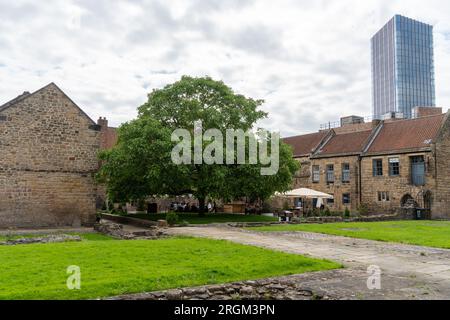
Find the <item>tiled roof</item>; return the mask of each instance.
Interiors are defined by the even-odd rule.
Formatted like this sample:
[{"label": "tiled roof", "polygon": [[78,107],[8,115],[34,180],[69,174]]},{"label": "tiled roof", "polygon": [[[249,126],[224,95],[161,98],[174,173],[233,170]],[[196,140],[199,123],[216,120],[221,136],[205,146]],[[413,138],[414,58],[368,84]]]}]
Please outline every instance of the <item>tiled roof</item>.
[{"label": "tiled roof", "polygon": [[324,130],[326,131],[322,131],[310,134],[303,135],[285,138],[282,140],[293,147],[293,152],[296,157],[309,155],[319,144],[329,132],[329,130]]},{"label": "tiled roof", "polygon": [[335,135],[325,144],[321,150],[317,151],[317,156],[329,155],[346,154],[350,154],[361,153],[365,146],[368,141],[368,139],[372,132],[372,130],[364,130],[366,131],[361,131],[349,133]]},{"label": "tiled roof", "polygon": [[442,114],[431,116],[408,120],[401,120],[390,122],[385,122],[379,133],[367,151],[369,153],[391,152],[429,147],[430,143],[434,141],[438,134],[444,118],[446,114]]}]

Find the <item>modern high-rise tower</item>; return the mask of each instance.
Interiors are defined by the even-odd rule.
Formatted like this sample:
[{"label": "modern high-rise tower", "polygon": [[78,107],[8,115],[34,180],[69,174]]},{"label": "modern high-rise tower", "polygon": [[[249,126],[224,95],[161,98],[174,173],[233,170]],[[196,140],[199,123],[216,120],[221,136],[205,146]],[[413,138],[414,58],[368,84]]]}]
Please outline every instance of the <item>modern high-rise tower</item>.
[{"label": "modern high-rise tower", "polygon": [[404,117],[411,118],[413,107],[435,107],[435,99],[434,59],[433,46],[433,26],[399,15],[395,15],[371,40],[372,64],[372,80],[373,116],[378,117],[390,112],[403,113]]}]

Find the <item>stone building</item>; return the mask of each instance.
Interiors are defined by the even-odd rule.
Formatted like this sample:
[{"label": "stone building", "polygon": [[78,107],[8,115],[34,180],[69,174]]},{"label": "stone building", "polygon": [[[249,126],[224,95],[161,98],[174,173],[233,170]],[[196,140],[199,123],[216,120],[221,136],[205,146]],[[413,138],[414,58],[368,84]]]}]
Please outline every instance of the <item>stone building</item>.
[{"label": "stone building", "polygon": [[325,204],[332,210],[341,211],[348,207],[351,211],[367,211],[375,214],[400,212],[402,208],[408,205],[431,210],[432,218],[450,218],[450,112],[443,114],[441,108],[417,108],[415,112],[416,118],[407,120],[403,119],[389,118],[362,124],[360,117],[354,117],[355,122],[348,121],[349,117],[344,118],[340,127],[321,131],[311,134],[287,138],[283,140],[292,146],[295,158],[303,165],[295,178],[295,187],[306,187],[334,195],[334,199]]},{"label": "stone building", "polygon": [[31,94],[26,92],[0,107],[0,228],[23,227],[43,227],[91,225],[95,219],[97,191],[94,176],[99,164],[97,156],[98,151],[115,143],[114,130],[103,126],[105,119],[100,119],[98,124],[91,119],[60,89],[52,83]]}]

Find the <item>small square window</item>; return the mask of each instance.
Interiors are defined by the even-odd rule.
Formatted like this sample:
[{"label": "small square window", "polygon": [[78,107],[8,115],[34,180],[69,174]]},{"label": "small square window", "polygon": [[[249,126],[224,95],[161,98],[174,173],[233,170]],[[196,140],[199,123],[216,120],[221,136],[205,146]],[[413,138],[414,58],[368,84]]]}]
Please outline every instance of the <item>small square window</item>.
[{"label": "small square window", "polygon": [[342,201],[344,205],[349,204],[350,204],[350,194],[346,193],[344,194],[343,195],[343,199]]},{"label": "small square window", "polygon": [[386,202],[390,201],[390,197],[389,192],[380,192],[379,190],[378,195],[378,201],[381,202]]}]

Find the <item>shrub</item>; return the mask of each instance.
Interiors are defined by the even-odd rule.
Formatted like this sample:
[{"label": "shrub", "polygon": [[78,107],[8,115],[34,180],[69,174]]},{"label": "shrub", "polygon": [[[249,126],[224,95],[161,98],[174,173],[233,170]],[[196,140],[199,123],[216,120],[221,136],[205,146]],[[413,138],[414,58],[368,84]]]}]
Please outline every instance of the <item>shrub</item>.
[{"label": "shrub", "polygon": [[286,200],[283,204],[283,208],[281,209],[285,210],[289,210],[290,208],[289,202],[287,201]]},{"label": "shrub", "polygon": [[167,223],[171,226],[177,224],[179,218],[177,214],[174,212],[169,212],[168,214],[167,212],[166,219]]},{"label": "shrub", "polygon": [[358,208],[358,213],[361,215],[367,215],[369,210],[368,211],[368,207],[364,204],[360,204]]},{"label": "shrub", "polygon": [[344,218],[350,218],[350,211],[346,206],[344,213]]},{"label": "shrub", "polygon": [[324,212],[324,216],[331,216],[331,213],[328,207],[326,208],[325,208]]}]

